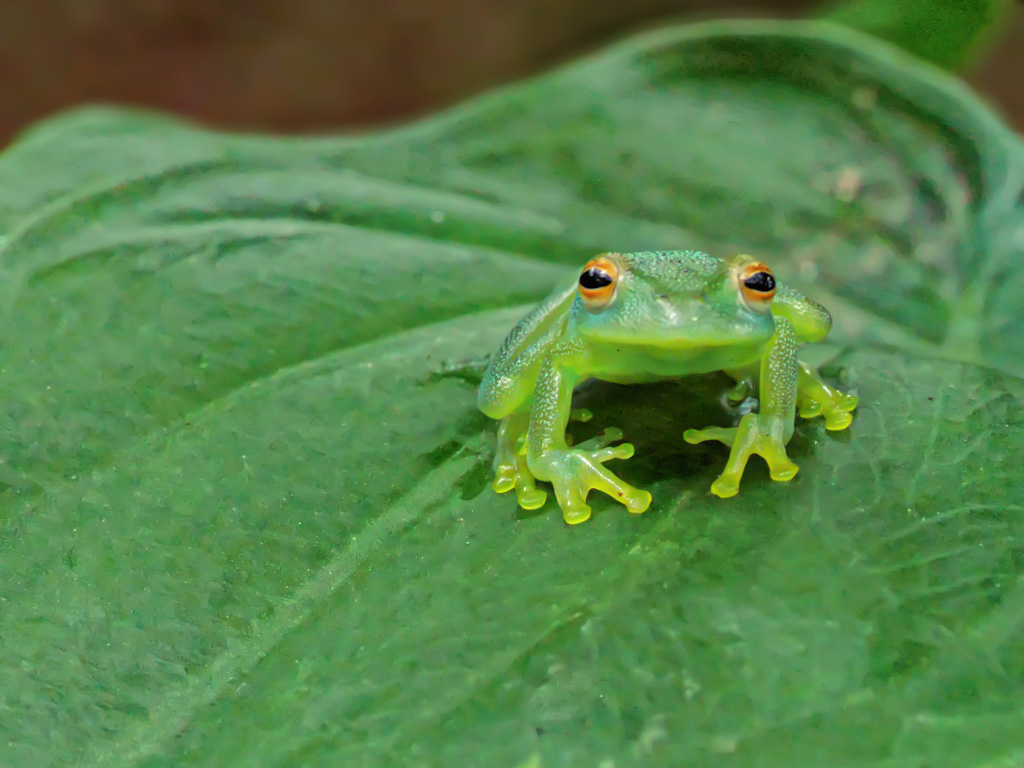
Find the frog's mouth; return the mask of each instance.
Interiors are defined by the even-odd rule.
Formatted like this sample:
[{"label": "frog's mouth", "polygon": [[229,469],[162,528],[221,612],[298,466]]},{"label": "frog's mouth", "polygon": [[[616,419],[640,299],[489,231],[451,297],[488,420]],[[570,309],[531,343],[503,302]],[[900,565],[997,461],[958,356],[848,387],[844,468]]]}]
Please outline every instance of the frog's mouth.
[{"label": "frog's mouth", "polygon": [[614,302],[601,312],[582,314],[576,328],[581,338],[593,344],[674,350],[759,345],[771,337],[775,327],[771,314],[752,311],[737,301],[715,300],[702,295],[655,295],[636,297],[625,296],[626,301]]},{"label": "frog's mouth", "polygon": [[706,320],[696,324],[654,329],[643,328],[611,327],[580,329],[580,334],[586,341],[597,344],[638,348],[643,347],[671,350],[687,350],[736,346],[761,345],[772,337],[773,329],[771,323],[754,322],[748,319],[735,318],[730,321],[709,324]]}]

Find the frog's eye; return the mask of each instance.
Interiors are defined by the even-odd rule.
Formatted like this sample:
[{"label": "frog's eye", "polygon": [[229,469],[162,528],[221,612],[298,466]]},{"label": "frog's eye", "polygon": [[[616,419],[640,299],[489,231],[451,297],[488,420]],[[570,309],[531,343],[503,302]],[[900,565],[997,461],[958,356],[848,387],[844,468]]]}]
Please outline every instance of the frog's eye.
[{"label": "frog's eye", "polygon": [[618,269],[609,259],[599,258],[591,261],[585,266],[579,278],[579,291],[584,303],[588,308],[595,309],[604,306],[611,298],[614,292],[618,275]]},{"label": "frog's eye", "polygon": [[766,309],[769,305],[776,292],[776,281],[770,269],[764,264],[760,262],[755,262],[744,267],[738,275],[744,299],[753,309]]}]

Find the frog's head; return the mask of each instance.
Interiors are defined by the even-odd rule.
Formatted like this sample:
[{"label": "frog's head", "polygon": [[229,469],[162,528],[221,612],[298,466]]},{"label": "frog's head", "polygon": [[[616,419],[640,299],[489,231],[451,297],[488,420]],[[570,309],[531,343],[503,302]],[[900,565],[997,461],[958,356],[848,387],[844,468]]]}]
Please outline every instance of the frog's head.
[{"label": "frog's head", "polygon": [[771,337],[774,327],[770,306],[777,286],[772,271],[764,264],[751,256],[738,256],[722,260],[694,251],[668,251],[629,254],[607,253],[592,259],[581,271],[572,311],[578,334],[589,342],[677,348],[716,346],[765,341]]}]

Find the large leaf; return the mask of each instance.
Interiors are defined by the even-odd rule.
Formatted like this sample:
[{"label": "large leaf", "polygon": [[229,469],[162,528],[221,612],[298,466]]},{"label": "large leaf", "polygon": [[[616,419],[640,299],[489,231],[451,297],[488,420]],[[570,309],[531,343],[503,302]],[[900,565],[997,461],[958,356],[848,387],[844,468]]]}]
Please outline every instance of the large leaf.
[{"label": "large leaf", "polygon": [[[216,135],[154,117],[103,111],[78,113],[37,127],[0,159],[1,305],[4,312],[0,580],[0,765],[9,766],[869,766],[1010,766],[1024,751],[1024,511],[1022,507],[1024,292],[1021,145],[960,87],[929,67],[853,33],[818,25],[709,24],[655,34],[405,130],[355,140],[270,140]],[[495,425],[475,412],[472,376],[446,373],[454,363],[489,353],[525,308],[599,249],[687,248],[754,252],[835,312],[835,334],[808,354],[862,399],[853,427],[838,436],[803,421],[790,448],[802,471],[792,484],[770,483],[762,465],[752,466],[736,499],[715,500],[707,489],[726,459],[724,449],[684,444],[682,429],[732,419],[720,406],[721,377],[644,387],[594,385],[581,394],[603,424],[623,425],[638,454],[617,471],[654,493],[654,507],[640,518],[597,496],[593,521],[570,529],[553,505],[527,515],[486,487]]]}]

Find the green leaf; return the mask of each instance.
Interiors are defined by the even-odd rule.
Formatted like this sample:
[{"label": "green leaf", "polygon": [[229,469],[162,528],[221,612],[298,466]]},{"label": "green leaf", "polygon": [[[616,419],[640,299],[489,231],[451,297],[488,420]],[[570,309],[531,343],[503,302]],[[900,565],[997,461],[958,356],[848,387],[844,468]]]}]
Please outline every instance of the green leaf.
[{"label": "green leaf", "polygon": [[977,51],[1006,16],[1012,0],[839,0],[828,4],[824,16],[833,21],[873,34],[938,65],[953,70],[960,69]]},{"label": "green leaf", "polygon": [[[647,36],[409,128],[356,139],[281,140],[217,135],[152,116],[94,109],[38,126],[0,158],[0,308],[4,311],[0,520],[0,765],[9,766],[703,766],[928,768],[1015,765],[1024,751],[1024,512],[1022,498],[1024,335],[1024,154],[1020,142],[959,85],[897,50],[833,26],[732,23],[684,27]],[[638,452],[617,471],[655,495],[651,511],[634,518],[608,499],[593,498],[594,520],[570,529],[553,506],[526,515],[487,488],[495,425],[475,411],[471,369],[457,365],[489,353],[527,307],[596,251],[655,248],[754,252],[835,313],[834,335],[806,353],[862,400],[850,430],[826,435],[820,420],[801,422],[790,448],[801,474],[782,485],[753,465],[737,498],[723,502],[707,494],[725,450],[681,441],[684,428],[730,421],[717,400],[727,382],[715,376],[653,386],[592,385],[579,397],[598,417],[575,434],[621,424]]]}]

